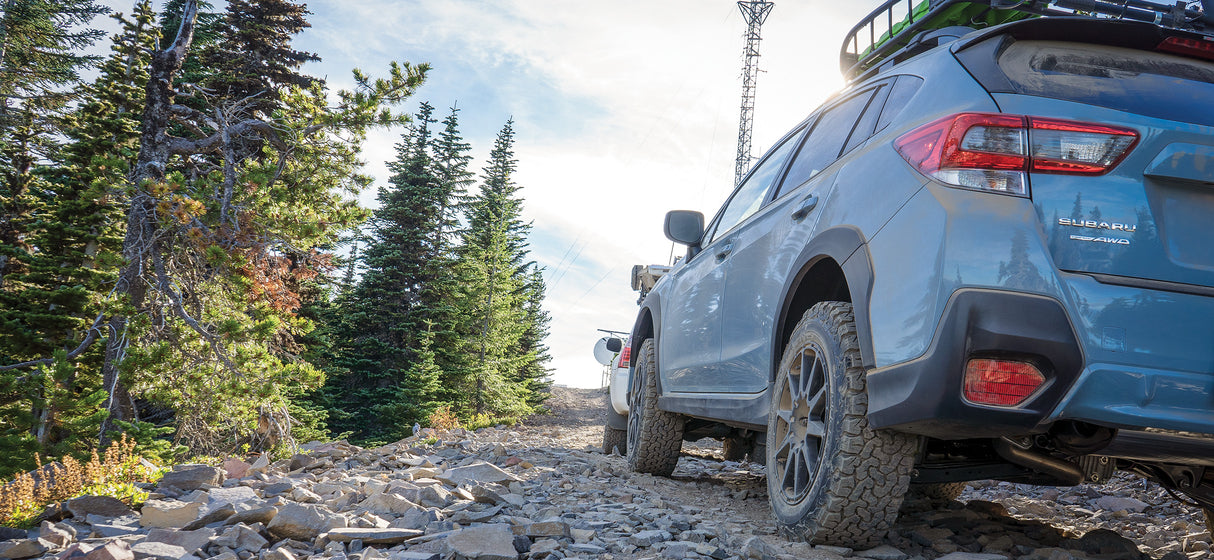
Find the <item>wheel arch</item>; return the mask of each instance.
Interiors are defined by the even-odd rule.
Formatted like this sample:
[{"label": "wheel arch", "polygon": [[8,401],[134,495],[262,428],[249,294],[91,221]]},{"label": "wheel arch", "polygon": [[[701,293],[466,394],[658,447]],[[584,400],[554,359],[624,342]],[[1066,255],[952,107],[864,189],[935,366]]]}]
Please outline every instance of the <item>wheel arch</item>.
[{"label": "wheel arch", "polygon": [[823,301],[844,301],[852,303],[863,364],[867,369],[874,366],[868,307],[873,279],[871,262],[863,235],[858,228],[847,226],[840,226],[823,231],[809,242],[794,261],[797,272],[786,281],[780,314],[774,324],[771,364],[773,369],[769,374],[769,381],[773,381],[787,342],[801,316],[814,305]]},{"label": "wheel arch", "polygon": [[[630,384],[631,388],[631,377],[634,373],[642,342],[647,338],[653,338],[655,342],[655,355],[657,348],[657,334],[659,330],[661,317],[660,306],[660,294],[651,291],[645,298],[633,327],[629,341],[633,358],[630,362],[629,368]],[[657,381],[659,395],[662,391],[662,382],[659,369]]]}]

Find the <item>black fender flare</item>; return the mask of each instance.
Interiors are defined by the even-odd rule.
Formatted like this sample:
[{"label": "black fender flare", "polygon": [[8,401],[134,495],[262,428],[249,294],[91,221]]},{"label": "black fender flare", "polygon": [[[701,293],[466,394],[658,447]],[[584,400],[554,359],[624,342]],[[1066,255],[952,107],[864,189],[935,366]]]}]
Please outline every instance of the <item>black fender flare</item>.
[{"label": "black fender flare", "polygon": [[[629,343],[632,357],[639,356],[641,345],[644,339],[642,332],[651,331],[655,342],[655,352],[656,352],[661,322],[661,295],[655,291],[651,291],[643,301],[630,335]],[[636,359],[630,360],[629,371],[629,387],[631,387],[631,377],[635,373]],[[657,380],[657,385],[659,396],[662,392],[662,380],[659,373]]]},{"label": "black fender flare", "polygon": [[819,262],[827,258],[834,260],[841,268],[849,290],[854,312],[863,365],[867,368],[875,368],[871,326],[868,310],[874,275],[865,237],[859,229],[853,226],[837,226],[819,233],[808,243],[796,258],[791,269],[798,272],[786,280],[783,290],[783,301],[778,319],[773,322],[772,366],[771,379],[774,379],[775,371],[782,357],[782,337],[787,321],[797,321],[800,317],[789,317],[794,296],[808,272]]}]

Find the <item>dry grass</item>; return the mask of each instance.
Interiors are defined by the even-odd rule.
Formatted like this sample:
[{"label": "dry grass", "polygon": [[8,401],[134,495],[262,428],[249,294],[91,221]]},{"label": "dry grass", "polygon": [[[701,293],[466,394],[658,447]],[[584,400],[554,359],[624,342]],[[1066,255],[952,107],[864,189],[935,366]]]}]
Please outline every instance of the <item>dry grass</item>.
[{"label": "dry grass", "polygon": [[95,449],[89,460],[83,463],[70,456],[63,458],[62,462],[43,466],[40,457],[36,457],[38,468],[34,471],[17,475],[15,479],[0,487],[0,525],[17,527],[30,526],[48,504],[84,495],[103,495],[115,497],[135,507],[148,496],[135,483],[153,481],[162,475],[159,469],[145,467],[135,449],[136,443],[123,434],[121,440],[112,443],[101,456]]}]

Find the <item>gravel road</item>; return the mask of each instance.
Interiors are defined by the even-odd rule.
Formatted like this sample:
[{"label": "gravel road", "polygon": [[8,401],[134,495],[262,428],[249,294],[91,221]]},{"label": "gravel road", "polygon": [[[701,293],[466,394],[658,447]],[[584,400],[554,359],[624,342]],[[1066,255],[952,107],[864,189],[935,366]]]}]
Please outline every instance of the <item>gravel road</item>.
[{"label": "gravel road", "polygon": [[[592,467],[566,480],[567,500],[577,502],[579,495],[628,502],[641,495],[676,514],[693,513],[710,519],[726,533],[744,557],[837,558],[985,560],[1059,560],[1091,558],[1147,558],[1178,560],[1211,558],[1211,539],[1200,510],[1176,502],[1158,485],[1121,473],[1107,484],[1052,488],[988,481],[973,482],[957,501],[938,507],[922,502],[908,502],[882,546],[868,552],[792,543],[777,535],[768,505],[762,467],[753,463],[722,461],[720,445],[710,439],[686,444],[674,475],[669,479],[630,473],[624,457],[599,455]],[[519,455],[590,452],[600,446],[606,401],[606,391],[556,387],[549,402],[551,414],[534,416],[512,430],[530,447]],[[618,559],[661,555],[645,547],[615,555]]]}]

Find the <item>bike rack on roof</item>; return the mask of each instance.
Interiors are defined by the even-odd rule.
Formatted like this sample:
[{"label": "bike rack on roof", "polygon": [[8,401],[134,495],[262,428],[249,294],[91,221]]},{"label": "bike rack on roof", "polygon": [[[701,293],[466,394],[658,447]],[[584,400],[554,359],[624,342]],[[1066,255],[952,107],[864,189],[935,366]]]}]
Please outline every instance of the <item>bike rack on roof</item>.
[{"label": "bike rack on roof", "polygon": [[848,32],[840,50],[840,63],[845,79],[851,81],[866,74],[886,61],[898,62],[903,54],[918,54],[915,48],[929,32],[952,26],[981,28],[1026,18],[1043,16],[1106,19],[1123,19],[1148,22],[1175,29],[1201,32],[1214,28],[1214,0],[1201,0],[1204,10],[1183,1],[1167,4],[1144,0],[887,0]]}]

